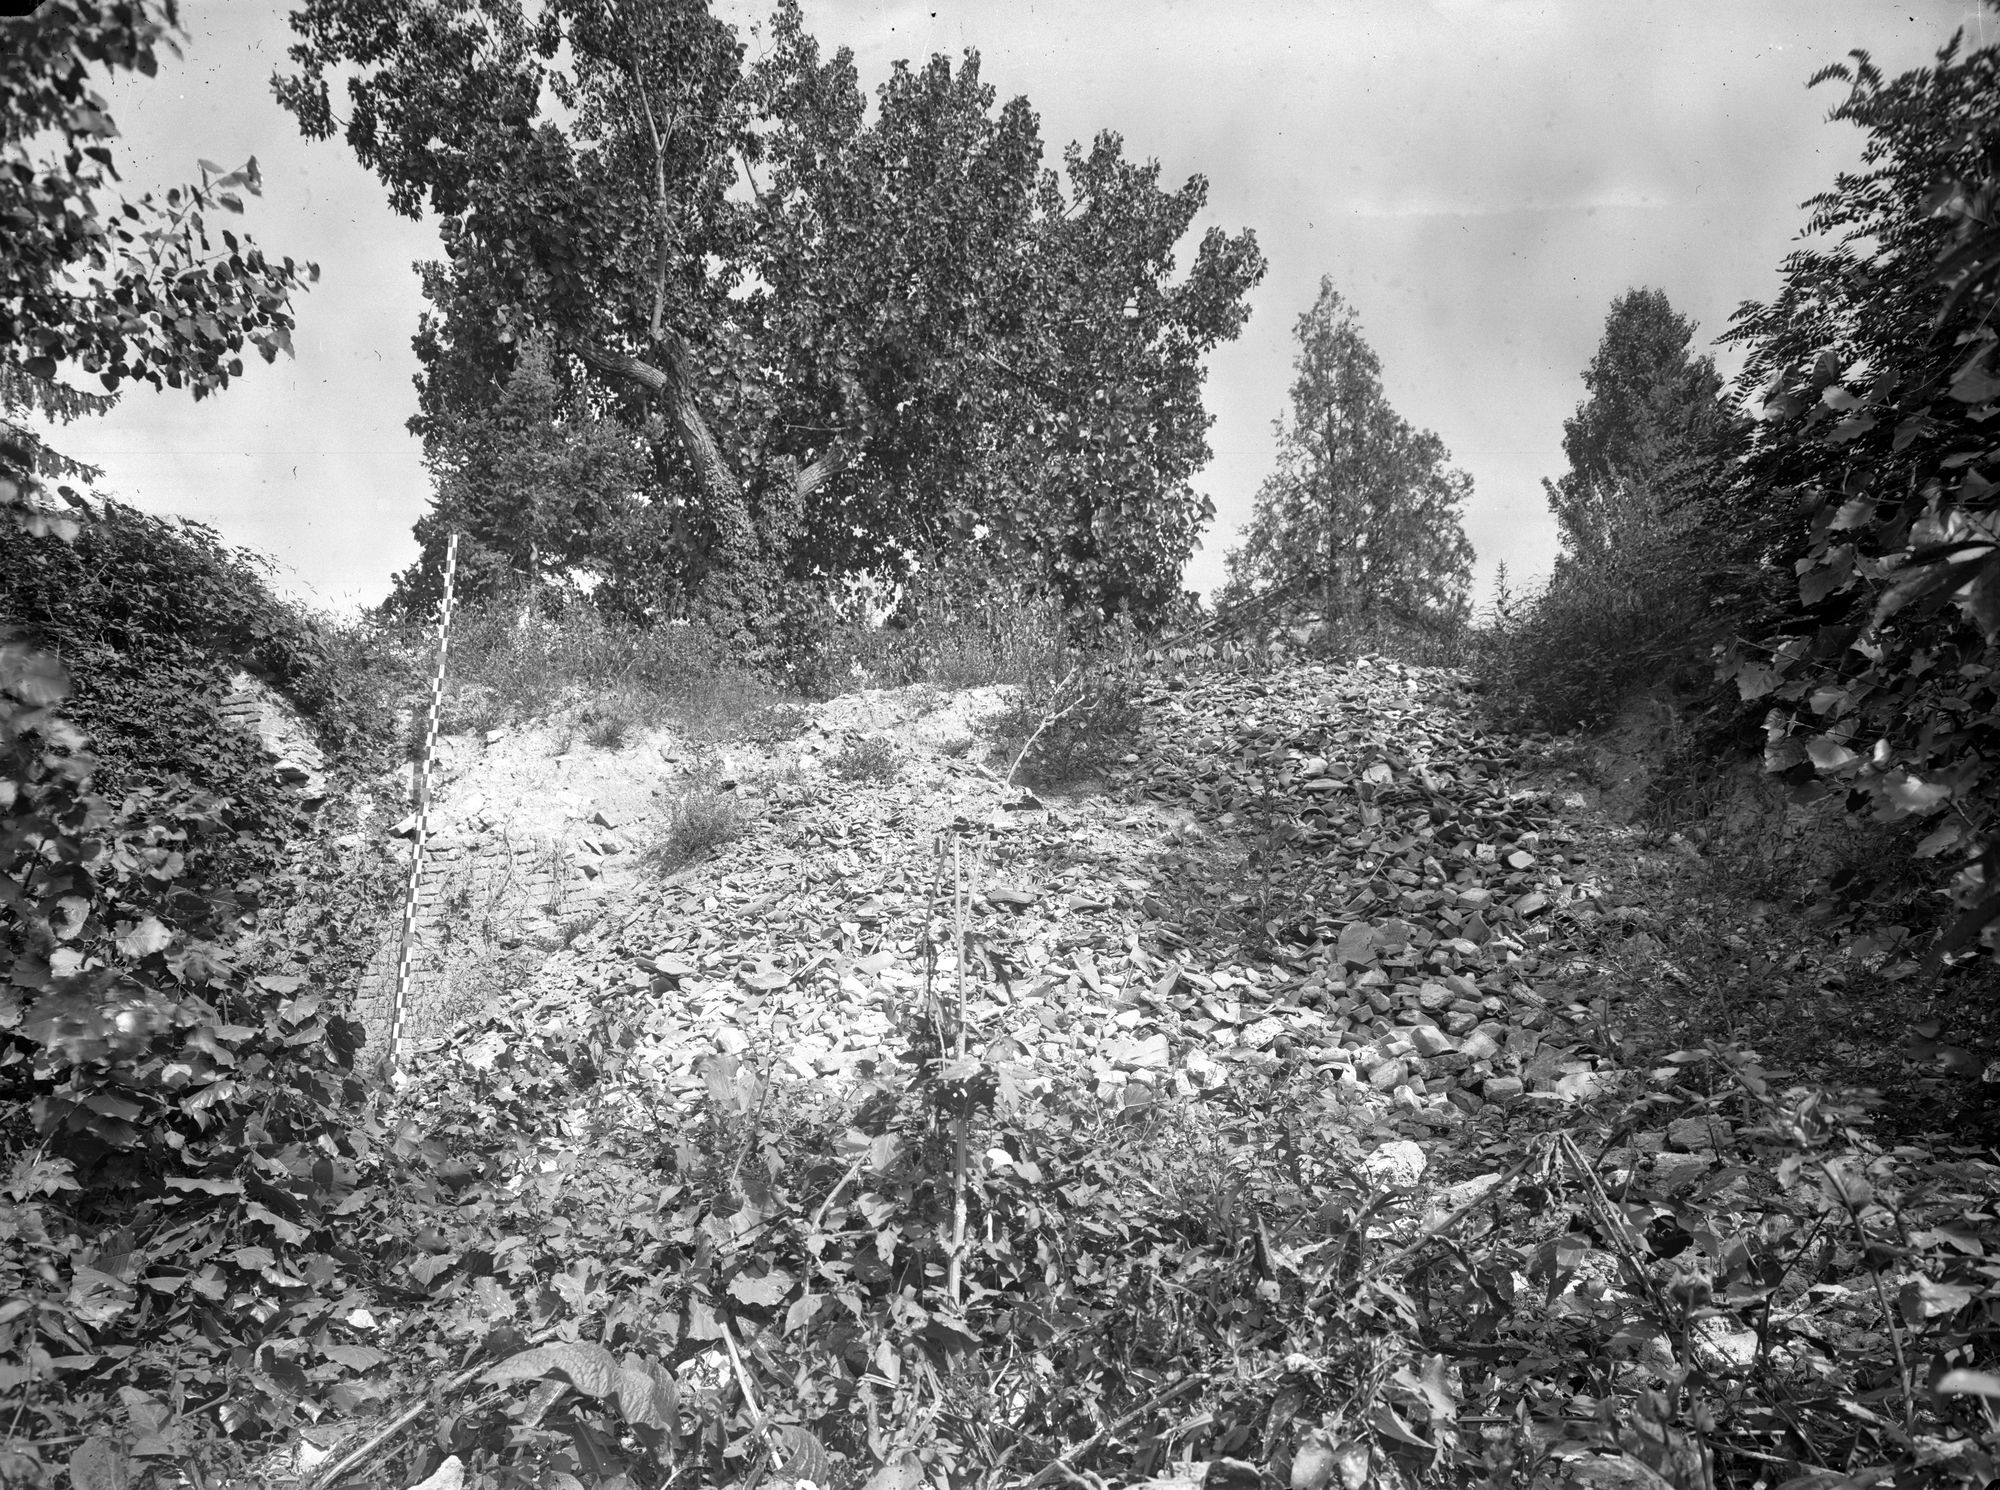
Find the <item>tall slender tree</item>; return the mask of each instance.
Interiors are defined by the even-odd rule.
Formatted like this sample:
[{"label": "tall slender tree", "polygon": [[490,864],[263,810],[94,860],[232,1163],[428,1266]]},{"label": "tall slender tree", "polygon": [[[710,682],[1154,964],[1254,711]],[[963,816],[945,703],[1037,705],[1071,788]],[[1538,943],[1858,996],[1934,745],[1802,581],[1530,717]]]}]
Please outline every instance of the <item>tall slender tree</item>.
[{"label": "tall slender tree", "polygon": [[1326,624],[1385,615],[1416,624],[1462,619],[1466,615],[1473,553],[1459,515],[1472,487],[1468,475],[1448,466],[1449,454],[1437,435],[1414,428],[1391,408],[1382,386],[1380,360],[1363,338],[1357,316],[1326,277],[1314,305],[1297,319],[1291,408],[1277,419],[1278,466],[1260,488],[1242,545],[1229,556],[1229,597],[1240,600],[1263,599],[1296,610],[1314,606]]},{"label": "tall slender tree", "polygon": [[1705,467],[1731,436],[1732,421],[1720,398],[1723,384],[1709,356],[1691,352],[1696,324],[1674,310],[1663,290],[1639,287],[1613,300],[1598,347],[1583,375],[1587,396],[1564,426],[1563,448],[1570,469],[1543,485],[1567,555],[1586,562],[1600,559],[1612,545],[1640,537],[1673,518],[1691,472]]}]

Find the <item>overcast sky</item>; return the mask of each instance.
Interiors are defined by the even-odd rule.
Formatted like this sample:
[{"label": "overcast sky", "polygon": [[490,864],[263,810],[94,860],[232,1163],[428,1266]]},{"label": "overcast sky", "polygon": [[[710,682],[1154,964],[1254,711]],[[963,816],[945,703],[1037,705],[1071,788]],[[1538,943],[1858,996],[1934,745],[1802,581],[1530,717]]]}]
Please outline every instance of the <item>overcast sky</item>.
[{"label": "overcast sky", "polygon": [[[1050,164],[1066,142],[1114,128],[1132,157],[1159,159],[1170,184],[1199,172],[1211,182],[1208,222],[1255,229],[1270,266],[1243,337],[1212,358],[1207,394],[1215,459],[1199,479],[1219,513],[1186,578],[1208,592],[1272,458],[1272,426],[1290,384],[1291,328],[1326,273],[1357,310],[1399,412],[1438,433],[1475,482],[1465,524],[1479,555],[1478,598],[1502,560],[1517,577],[1547,570],[1556,544],[1539,481],[1561,471],[1560,438],[1612,297],[1631,286],[1657,286],[1711,338],[1743,299],[1767,297],[1803,217],[1798,205],[1857,157],[1857,132],[1823,122],[1838,86],[1804,89],[1813,71],[1861,46],[1890,72],[1925,63],[1958,25],[1987,41],[1995,22],[1974,0],[1568,0],[1062,0],[922,0],[918,3],[806,0],[807,21],[826,47],[849,44],[871,89],[895,59],[975,48],[1002,99],[1024,93],[1039,112]],[[198,156],[233,166],[255,153],[267,183],[247,225],[267,251],[319,262],[323,280],[298,302],[297,361],[253,365],[228,392],[196,405],[180,394],[131,393],[111,416],[63,432],[60,447],[107,467],[107,491],[149,509],[195,517],[275,559],[286,588],[331,605],[373,604],[416,549],[409,530],[429,490],[417,444],[402,428],[414,407],[410,338],[422,305],[411,263],[436,252],[432,228],[395,217],[341,143],[307,145],[267,84],[288,43],[284,0],[182,0],[186,60],[113,91],[123,171],[133,189],[192,178]],[[747,32],[767,7],[729,0],[720,9]]]}]

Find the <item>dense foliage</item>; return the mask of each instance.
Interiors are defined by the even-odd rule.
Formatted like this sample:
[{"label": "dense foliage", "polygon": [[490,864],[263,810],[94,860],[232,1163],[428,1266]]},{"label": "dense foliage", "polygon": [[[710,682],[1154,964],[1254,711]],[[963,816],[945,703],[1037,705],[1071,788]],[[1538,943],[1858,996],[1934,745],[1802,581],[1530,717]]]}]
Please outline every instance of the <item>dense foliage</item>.
[{"label": "dense foliage", "polygon": [[1470,477],[1446,464],[1450,456],[1436,434],[1415,429],[1390,407],[1381,384],[1380,360],[1361,336],[1358,319],[1327,278],[1322,278],[1317,301],[1294,325],[1298,348],[1289,414],[1277,420],[1278,467],[1260,487],[1242,545],[1229,556],[1228,602],[1260,601],[1296,612],[1313,611],[1329,629],[1381,615],[1420,625],[1449,625],[1464,621],[1473,555],[1459,513],[1470,494]]},{"label": "dense foliage", "polygon": [[1568,729],[1607,721],[1639,689],[1664,686],[1687,695],[1704,690],[1710,671],[1709,649],[1727,627],[1727,611],[1717,603],[1718,575],[1728,538],[1709,527],[1728,518],[1703,506],[1740,439],[1711,359],[1692,351],[1695,328],[1658,289],[1634,289],[1614,299],[1596,352],[1582,375],[1587,396],[1563,427],[1569,470],[1543,484],[1563,545],[1550,576],[1522,593],[1499,595],[1488,643],[1488,666],[1502,710],[1542,727]]},{"label": "dense foliage", "polygon": [[436,483],[431,508],[414,527],[422,549],[419,559],[396,579],[386,609],[412,617],[432,614],[442,599],[445,550],[452,532],[460,534],[455,590],[462,603],[522,598],[556,605],[589,584],[597,604],[610,610],[643,613],[655,552],[669,537],[644,499],[648,463],[643,447],[627,429],[608,419],[564,419],[561,391],[545,344],[525,346],[496,402],[440,429],[427,442],[427,460]]},{"label": "dense foliage", "polygon": [[1742,698],[1764,711],[1768,764],[1809,793],[1842,791],[1851,806],[1885,820],[1922,824],[1916,853],[1954,865],[1960,917],[1939,950],[1961,950],[2000,916],[2000,842],[1995,830],[1995,703],[2000,700],[2000,443],[2000,363],[1996,363],[2000,262],[1993,207],[2000,188],[2000,46],[1965,50],[1954,40],[1930,67],[1887,79],[1863,54],[1820,75],[1850,85],[1832,116],[1867,131],[1862,165],[1812,202],[1815,243],[1792,254],[1777,298],[1741,310],[1730,336],[1748,347],[1743,389],[1760,397],[1763,413],[1739,478],[1722,491],[1710,520],[1743,513],[1740,574],[1735,597],[1746,638],[1732,669]]},{"label": "dense foliage", "polygon": [[241,376],[246,345],[269,361],[290,348],[290,296],[318,274],[316,267],[273,260],[230,228],[210,226],[215,213],[242,214],[241,193],[261,188],[255,158],[233,172],[202,161],[200,183],[131,199],[118,195],[110,142],[117,132],[91,71],[155,73],[161,49],[172,47],[177,18],[173,0],[120,0],[108,5],[48,0],[26,16],[0,20],[0,225],[8,244],[0,259],[0,430],[18,459],[53,476],[83,474],[22,428],[16,416],[32,413],[65,419],[104,408],[104,400],[58,381],[64,372],[88,374],[113,395],[128,381],[189,390],[198,398]]},{"label": "dense foliage", "polygon": [[[275,86],[310,137],[336,133],[332,78],[347,75],[346,140],[403,212],[438,216],[446,257],[423,271],[431,309],[419,334],[421,430],[447,465],[500,398],[524,350],[546,344],[566,421],[617,420],[646,451],[647,582],[619,581],[656,615],[704,614],[759,637],[851,575],[889,580],[980,555],[1086,606],[1154,610],[1169,602],[1207,507],[1188,482],[1206,456],[1201,358],[1239,330],[1263,263],[1250,234],[1207,233],[1186,276],[1174,279],[1174,250],[1207,197],[1200,177],[1169,193],[1108,134],[1068,154],[1064,174],[1043,170],[1036,117],[1021,98],[995,112],[975,56],[895,68],[869,111],[848,52],[824,59],[793,5],[779,9],[766,57],[747,68],[734,32],[694,0],[616,6],[573,0],[532,10],[510,0],[412,8],[384,0],[317,0],[295,14],[294,70]],[[625,534],[615,526],[579,570],[619,570]]]}]

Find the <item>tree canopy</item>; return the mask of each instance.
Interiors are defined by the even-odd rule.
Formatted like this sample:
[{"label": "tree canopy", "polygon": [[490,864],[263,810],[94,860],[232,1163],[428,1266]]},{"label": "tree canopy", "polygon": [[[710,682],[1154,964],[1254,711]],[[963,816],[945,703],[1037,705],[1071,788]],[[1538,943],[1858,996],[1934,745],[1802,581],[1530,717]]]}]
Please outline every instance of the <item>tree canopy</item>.
[{"label": "tree canopy", "polygon": [[415,525],[421,549],[418,561],[396,578],[388,606],[395,613],[426,614],[441,601],[445,546],[450,532],[461,533],[456,590],[465,600],[508,599],[551,586],[572,592],[606,590],[616,609],[630,610],[645,601],[644,581],[621,558],[656,539],[642,494],[650,478],[646,452],[630,430],[612,419],[567,417],[545,344],[526,345],[496,403],[440,426],[425,445],[435,485],[431,509]]},{"label": "tree canopy", "polygon": [[1317,300],[1295,323],[1296,354],[1290,410],[1277,419],[1278,466],[1260,487],[1241,547],[1229,554],[1230,599],[1266,598],[1295,607],[1315,607],[1326,623],[1385,615],[1415,625],[1464,619],[1473,555],[1459,513],[1470,492],[1470,476],[1449,466],[1449,453],[1435,433],[1416,429],[1391,408],[1382,386],[1380,360],[1362,336],[1357,316],[1328,279],[1323,277]]},{"label": "tree canopy", "polygon": [[[1200,177],[1170,193],[1108,133],[1047,171],[1034,111],[1018,97],[997,110],[975,55],[896,66],[870,106],[846,49],[825,57],[792,3],[780,7],[759,61],[697,0],[465,0],[413,9],[390,0],[312,0],[294,15],[293,71],[274,85],[309,137],[343,134],[401,212],[438,217],[445,258],[425,267],[417,430],[436,439],[497,401],[526,345],[545,342],[568,418],[619,420],[649,452],[662,610],[724,610],[748,621],[854,573],[889,578],[974,557],[1055,586],[1072,602],[1148,609],[1170,600],[1207,508],[1187,480],[1206,458],[1201,359],[1239,330],[1263,264],[1252,235],[1210,230],[1178,279],[1174,250],[1207,199]],[[337,120],[330,87],[346,74],[348,116]]]},{"label": "tree canopy", "polygon": [[[0,505],[40,529],[50,518],[28,515],[27,491],[41,478],[89,478],[96,473],[52,449],[22,421],[33,415],[64,422],[104,411],[129,382],[188,389],[198,399],[241,376],[246,345],[269,361],[291,349],[291,296],[317,277],[317,266],[268,259],[249,239],[215,223],[217,213],[242,214],[242,193],[261,189],[255,158],[234,171],[200,161],[200,183],[129,198],[120,193],[111,143],[119,134],[92,72],[156,74],[161,50],[172,50],[179,20],[173,0],[119,0],[105,5],[48,0],[29,16],[0,20],[0,309]],[[76,388],[77,374],[96,380],[102,391]]]},{"label": "tree canopy", "polygon": [[1564,426],[1563,448],[1570,469],[1543,485],[1567,555],[1586,560],[1659,524],[1673,508],[1676,478],[1713,457],[1732,427],[1720,397],[1723,385],[1709,356],[1691,354],[1695,323],[1676,312],[1663,291],[1640,287],[1614,299],[1597,349],[1583,375],[1587,396]]}]

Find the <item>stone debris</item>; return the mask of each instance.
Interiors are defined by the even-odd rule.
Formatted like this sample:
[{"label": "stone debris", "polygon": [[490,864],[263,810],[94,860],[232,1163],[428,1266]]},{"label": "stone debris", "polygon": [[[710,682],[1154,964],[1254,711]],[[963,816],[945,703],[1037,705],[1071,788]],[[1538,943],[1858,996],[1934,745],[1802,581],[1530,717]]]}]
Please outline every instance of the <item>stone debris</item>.
[{"label": "stone debris", "polygon": [[[443,794],[469,828],[460,852],[477,858],[503,827],[521,828],[529,769],[539,773],[537,821],[576,863],[583,928],[564,935],[517,998],[534,1021],[586,1022],[609,995],[638,999],[633,1063],[663,1109],[702,1099],[705,1063],[721,1051],[789,1080],[854,1080],[900,1060],[922,1021],[964,1014],[970,1038],[1021,1092],[1061,1083],[1121,1106],[1215,1090],[1239,1069],[1287,1064],[1314,1072],[1361,1132],[1386,1139],[1365,1162],[1399,1185],[1424,1174],[1423,1140],[1514,1109],[1558,1112],[1608,1092],[1621,1077],[1595,1042],[1596,1011],[1552,1002],[1534,983],[1553,925],[1596,893],[1569,855],[1574,836],[1552,794],[1518,787],[1517,744],[1478,727],[1460,675],[1369,659],[1345,668],[1301,664],[1269,675],[1167,679],[1140,700],[1144,722],[1134,749],[1088,792],[1035,795],[1007,789],[972,750],[977,723],[1008,702],[1008,690],[883,689],[810,709],[795,738],[731,749],[720,765],[754,815],[752,830],[708,859],[663,877],[633,852],[658,831],[689,747],[652,734],[617,752],[578,752],[556,786],[534,730],[521,730],[456,766]],[[815,766],[831,742],[866,730],[892,734],[901,770],[893,782],[847,782]],[[952,896],[954,847],[964,878],[968,957],[957,965]]]}]

